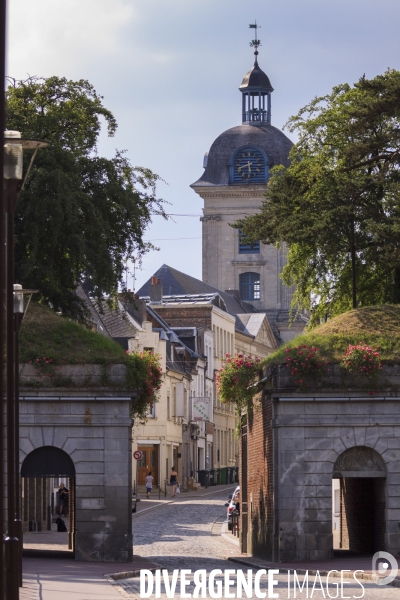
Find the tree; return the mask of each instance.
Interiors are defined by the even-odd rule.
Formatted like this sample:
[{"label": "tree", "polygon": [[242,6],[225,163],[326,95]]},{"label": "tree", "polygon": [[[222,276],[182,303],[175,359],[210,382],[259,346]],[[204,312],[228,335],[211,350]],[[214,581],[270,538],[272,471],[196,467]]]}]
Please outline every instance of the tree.
[{"label": "tree", "polygon": [[[165,216],[162,200],[156,198],[156,183],[160,178],[149,169],[133,167],[123,152],[117,152],[113,159],[98,157],[96,146],[101,127],[101,120],[105,121],[110,137],[116,132],[117,124],[111,112],[103,106],[101,98],[88,81],[69,81],[64,78],[52,77],[47,79],[31,77],[25,81],[11,80],[6,93],[7,103],[7,128],[21,131],[24,137],[50,140],[51,146],[37,153],[32,171],[20,196],[15,219],[16,251],[16,279],[26,287],[39,289],[41,298],[66,314],[74,314],[82,308],[75,292],[77,284],[84,277],[89,277],[98,298],[115,293],[122,279],[125,260],[132,258],[138,260],[153,246],[143,241],[143,234],[154,214]],[[29,152],[25,152],[25,160],[30,161]]]},{"label": "tree", "polygon": [[314,323],[327,314],[334,315],[356,306],[400,301],[400,71],[389,70],[369,81],[364,76],[352,87],[346,84],[335,87],[330,95],[316,98],[288,121],[290,130],[298,133],[299,141],[291,150],[289,168],[278,166],[273,169],[266,196],[260,213],[237,222],[233,226],[242,229],[248,241],[260,240],[269,244],[286,245],[288,249],[288,261],[282,272],[282,279],[286,285],[295,285],[296,289],[293,299],[293,306],[311,309]]}]

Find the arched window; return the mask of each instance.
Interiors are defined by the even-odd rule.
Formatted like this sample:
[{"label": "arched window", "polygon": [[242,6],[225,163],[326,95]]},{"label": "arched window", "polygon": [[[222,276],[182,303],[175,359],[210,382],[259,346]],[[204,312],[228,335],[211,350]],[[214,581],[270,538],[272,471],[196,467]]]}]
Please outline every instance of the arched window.
[{"label": "arched window", "polygon": [[259,254],[260,252],[260,241],[257,241],[250,244],[251,243],[242,243],[243,234],[241,230],[239,228],[238,232],[239,246],[238,250],[240,255],[241,254]]},{"label": "arched window", "polygon": [[230,162],[230,184],[264,184],[268,179],[268,166],[267,157],[264,151],[260,147],[247,145],[238,148],[232,156]]},{"label": "arched window", "polygon": [[260,274],[252,272],[248,272],[239,275],[239,286],[241,298],[246,301],[250,300],[260,300]]}]

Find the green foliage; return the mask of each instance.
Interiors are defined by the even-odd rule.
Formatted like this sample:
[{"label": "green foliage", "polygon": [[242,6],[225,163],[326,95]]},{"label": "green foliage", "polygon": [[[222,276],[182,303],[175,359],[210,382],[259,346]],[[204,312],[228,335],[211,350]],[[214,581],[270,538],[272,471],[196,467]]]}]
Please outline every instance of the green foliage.
[{"label": "green foliage", "polygon": [[[282,274],[283,282],[289,286],[296,286],[292,305],[311,310],[312,325],[321,319],[338,314],[356,305],[363,306],[388,302],[399,303],[400,296],[400,71],[389,70],[384,74],[369,81],[364,77],[352,87],[346,84],[335,87],[330,95],[315,99],[289,120],[289,129],[297,133],[299,141],[290,152],[290,167],[275,166],[268,186],[267,197],[260,214],[238,221],[234,226],[242,229],[249,243],[260,239],[265,243],[288,247],[288,260]],[[353,275],[357,283],[353,287]]]},{"label": "green foliage", "polygon": [[49,308],[35,302],[31,302],[21,327],[20,334],[20,363],[27,363],[43,356],[52,358],[54,364],[60,365],[67,364],[121,364],[126,362],[126,356],[122,347],[112,340],[98,333],[89,330],[65,317],[58,316]]},{"label": "green foliage", "polygon": [[[83,276],[90,278],[94,292],[99,298],[113,294],[122,280],[125,261],[133,258],[138,261],[153,246],[143,241],[143,234],[155,213],[165,216],[162,200],[156,198],[156,185],[160,178],[149,169],[132,166],[123,152],[117,152],[113,159],[98,157],[96,145],[101,126],[101,121],[105,121],[109,135],[114,135],[117,124],[111,112],[103,106],[101,97],[87,81],[69,81],[64,78],[52,77],[47,79],[31,77],[25,81],[10,80],[11,85],[7,88],[7,128],[21,131],[24,137],[47,139],[52,145],[38,152],[30,175],[19,199],[15,222],[16,244],[16,279],[26,287],[39,289],[41,298],[65,314],[82,316],[81,302],[75,293],[76,286]],[[26,168],[32,152],[26,151],[24,157]]]},{"label": "green foliage", "polygon": [[349,372],[368,377],[371,380],[376,380],[379,371],[382,367],[380,360],[380,354],[377,350],[377,347],[373,348],[361,342],[356,345],[349,345],[343,358],[340,364],[343,368]]},{"label": "green foliage", "polygon": [[319,354],[324,362],[335,363],[340,363],[349,346],[361,343],[373,348],[379,347],[380,361],[400,362],[400,306],[385,305],[381,306],[367,307],[349,311],[336,317],[308,332],[295,338],[281,347],[263,361],[263,366],[274,364],[282,364],[286,363],[287,350],[304,345],[308,347],[317,347]]},{"label": "green foliage", "polygon": [[309,387],[308,381],[322,376],[325,371],[325,362],[321,356],[318,348],[313,346],[308,346],[304,344],[296,347],[287,348],[283,351],[286,355],[286,365],[291,369],[291,375],[297,378],[295,382],[298,385],[302,388],[306,388]]},{"label": "green foliage", "polygon": [[148,413],[153,403],[158,402],[159,393],[162,383],[162,371],[160,363],[160,356],[148,351],[140,352],[136,351],[132,352],[127,351],[128,360],[127,365],[127,386],[135,389],[137,393],[136,398],[133,403],[132,414],[133,418],[137,418],[142,425],[146,422]]},{"label": "green foliage", "polygon": [[260,360],[258,357],[246,356],[239,354],[232,356],[226,353],[223,366],[217,374],[216,382],[220,399],[223,403],[231,403],[235,405],[237,414],[240,416],[243,410],[251,410],[253,397],[257,391],[255,384],[258,378],[260,371]]}]

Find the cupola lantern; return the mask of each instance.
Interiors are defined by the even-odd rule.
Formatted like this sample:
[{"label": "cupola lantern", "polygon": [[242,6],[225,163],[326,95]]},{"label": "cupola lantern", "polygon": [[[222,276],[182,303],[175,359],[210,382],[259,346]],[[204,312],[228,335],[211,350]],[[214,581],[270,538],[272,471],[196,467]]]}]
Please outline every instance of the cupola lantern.
[{"label": "cupola lantern", "polygon": [[256,23],[249,26],[255,29],[255,39],[250,42],[250,46],[255,48],[254,54],[255,58],[254,66],[244,77],[239,89],[242,94],[242,124],[251,123],[271,123],[271,95],[273,88],[267,75],[259,67],[257,58],[258,54],[258,47],[262,44],[258,37],[257,31],[258,25]]}]

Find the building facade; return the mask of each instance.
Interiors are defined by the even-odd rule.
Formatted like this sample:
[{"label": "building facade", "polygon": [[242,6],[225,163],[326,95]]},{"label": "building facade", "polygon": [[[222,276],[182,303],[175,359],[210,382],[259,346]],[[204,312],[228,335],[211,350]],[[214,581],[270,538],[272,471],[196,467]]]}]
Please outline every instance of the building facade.
[{"label": "building facade", "polygon": [[[197,377],[197,384],[201,387],[196,389],[195,378],[192,383],[192,405],[197,397],[205,394],[213,408],[211,417],[201,425],[206,429],[206,468],[212,467],[217,468],[238,465],[238,439],[236,433],[237,420],[233,405],[222,403],[219,398],[216,383],[216,374],[221,369],[225,355],[239,353],[264,358],[277,348],[276,338],[265,313],[257,313],[252,305],[242,302],[238,295],[220,291],[205,283],[164,264],[147,283],[138,292],[142,300],[148,302],[148,309],[154,311],[179,337],[184,342],[201,355],[205,361],[205,380],[201,371]],[[191,342],[189,333],[191,329],[196,330],[197,338],[196,346]],[[155,289],[159,284],[154,284],[152,280],[160,282],[161,288]],[[202,452],[198,439],[198,454]],[[169,295],[164,295],[164,290],[168,290]],[[197,459],[197,465],[202,465],[201,461]],[[192,460],[193,464],[196,468],[196,460]]]}]

